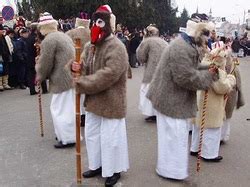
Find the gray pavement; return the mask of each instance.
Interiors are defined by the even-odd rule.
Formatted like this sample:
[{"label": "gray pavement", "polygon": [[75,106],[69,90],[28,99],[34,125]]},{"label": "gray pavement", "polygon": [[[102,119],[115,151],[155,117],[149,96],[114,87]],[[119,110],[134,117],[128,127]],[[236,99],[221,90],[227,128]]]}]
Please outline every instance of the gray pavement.
[{"label": "gray pavement", "polygon": [[[143,67],[133,69],[133,79],[128,81],[128,104],[127,125],[130,165],[128,172],[123,174],[121,179],[116,186],[143,187],[159,187],[168,186],[178,187],[182,186],[215,187],[236,187],[234,186],[246,187],[250,186],[250,121],[245,120],[250,117],[249,103],[250,99],[250,77],[249,73],[250,67],[250,57],[241,59],[240,69],[242,74],[243,88],[246,104],[243,108],[235,112],[231,121],[232,125],[231,136],[229,142],[222,146],[220,150],[221,154],[224,158],[222,162],[218,163],[206,163],[202,162],[200,175],[195,173],[196,162],[196,158],[190,157],[189,166],[190,177],[184,182],[177,182],[164,179],[156,175],[155,170],[157,151],[157,142],[156,125],[151,123],[145,123],[144,118],[138,110],[139,89],[143,73]],[[75,149],[56,150],[52,145],[56,143],[49,107],[51,96],[50,94],[43,95],[43,104],[45,127],[45,137],[41,138],[39,132],[39,121],[37,96],[30,96],[27,90],[13,90],[0,93],[0,187],[69,187],[76,181],[75,162]],[[92,179],[83,179],[83,186],[103,186],[105,180],[100,177]],[[87,170],[87,163],[86,152],[84,142],[82,142],[82,169]]]}]

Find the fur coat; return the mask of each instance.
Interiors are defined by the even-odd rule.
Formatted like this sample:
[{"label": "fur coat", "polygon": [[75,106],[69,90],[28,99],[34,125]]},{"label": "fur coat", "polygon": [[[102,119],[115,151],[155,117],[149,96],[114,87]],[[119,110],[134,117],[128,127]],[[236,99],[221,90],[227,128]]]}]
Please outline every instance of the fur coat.
[{"label": "fur coat", "polygon": [[[237,109],[243,106],[244,106],[245,103],[242,91],[241,83],[241,79],[240,72],[238,68],[239,67],[236,67],[233,74],[235,76],[236,80],[236,86],[234,86],[232,91],[228,94],[228,97],[225,110],[226,112],[226,119],[230,119],[232,116],[234,109],[237,108]],[[233,69],[231,63],[227,63],[226,70],[227,68],[227,73],[230,73],[232,70]]]},{"label": "fur coat", "polygon": [[52,32],[47,35],[41,44],[41,49],[40,56],[36,65],[37,79],[41,81],[46,80],[44,79],[49,78],[49,88],[52,93],[61,93],[70,89],[73,87],[71,75],[65,70],[65,65],[70,61],[75,59],[75,52],[74,45],[70,37],[65,34],[61,32]]},{"label": "fur coat", "polygon": [[[76,81],[76,89],[78,93],[82,93],[86,94],[85,103],[84,103],[86,111],[91,112],[95,114],[103,117],[117,119],[124,118],[126,114],[126,107],[127,103],[126,96],[126,88],[127,70],[129,65],[127,52],[125,47],[123,43],[118,39],[112,35],[107,37],[104,42],[96,46],[93,64],[93,73],[82,76],[79,80]],[[85,70],[88,70],[91,63],[91,45],[90,43],[85,46],[83,57],[83,61],[87,64],[85,64]]]},{"label": "fur coat", "polygon": [[145,64],[145,68],[144,75],[142,82],[147,84],[151,82],[154,73],[163,51],[167,46],[168,43],[164,40],[159,37],[150,37],[143,39],[143,40],[137,49],[136,53],[137,57],[137,59],[140,63],[141,64]]},{"label": "fur coat", "polygon": [[82,39],[81,40],[82,47],[81,52],[82,52],[86,43],[90,41],[90,30],[87,28],[80,26],[80,27],[67,31],[66,34],[74,41],[72,42],[76,42],[74,40],[78,38]]},{"label": "fur coat", "polygon": [[184,119],[191,118],[196,116],[197,108],[197,103],[196,90],[206,90],[212,85],[214,78],[210,72],[206,69],[198,69],[200,55],[197,49],[182,37],[178,37],[178,38],[172,41],[169,46],[164,50],[150,86],[147,96],[151,101],[155,109],[159,112],[167,116],[174,118]]},{"label": "fur coat", "polygon": [[[212,87],[208,90],[208,95],[206,107],[205,124],[205,128],[218,128],[222,126],[223,124],[223,120],[225,116],[225,107],[226,103],[225,94],[229,93],[233,88],[233,87],[236,83],[235,77],[232,75],[227,75],[226,71],[219,69],[219,80],[213,83]],[[199,91],[198,96],[198,112],[196,120],[196,124],[201,125],[203,109],[203,105],[204,101],[205,91]]]}]

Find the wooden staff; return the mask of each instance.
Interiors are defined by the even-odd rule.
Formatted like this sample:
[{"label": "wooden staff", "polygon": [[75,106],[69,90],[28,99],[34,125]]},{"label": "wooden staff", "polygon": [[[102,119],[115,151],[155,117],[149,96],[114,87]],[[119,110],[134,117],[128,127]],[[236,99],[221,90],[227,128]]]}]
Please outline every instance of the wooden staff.
[{"label": "wooden staff", "polygon": [[[38,88],[38,96],[39,110],[40,126],[40,131],[41,137],[44,137],[44,131],[43,120],[42,105],[42,101],[41,90],[41,86],[39,83]],[[39,40],[38,39],[34,45],[36,48],[36,50],[37,58],[40,54],[40,45],[41,41]]]},{"label": "wooden staff", "polygon": [[202,113],[202,117],[200,131],[200,135],[199,146],[198,151],[197,166],[197,172],[199,172],[201,167],[201,156],[202,146],[203,138],[204,130],[205,122],[206,114],[206,110],[208,98],[208,90],[205,91],[205,92],[203,104]]},{"label": "wooden staff", "polygon": [[[76,104],[75,108],[76,112],[76,160],[77,178],[77,184],[81,184],[82,183],[81,170],[81,146],[80,137],[81,127],[80,129],[81,123],[80,105],[80,102],[81,94],[76,93]],[[75,48],[76,56],[75,61],[80,64],[81,64],[80,55],[81,57],[81,41],[80,39],[76,39],[75,42]],[[74,73],[74,77],[79,77],[81,74],[81,70],[79,71]]]}]

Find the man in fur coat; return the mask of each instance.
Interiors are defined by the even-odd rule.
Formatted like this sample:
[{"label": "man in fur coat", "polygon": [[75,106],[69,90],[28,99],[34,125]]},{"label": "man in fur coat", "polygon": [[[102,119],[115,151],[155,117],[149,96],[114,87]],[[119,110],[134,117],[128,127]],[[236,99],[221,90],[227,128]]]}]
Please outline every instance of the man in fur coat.
[{"label": "man in fur coat", "polygon": [[139,108],[141,111],[143,115],[150,116],[145,119],[145,120],[149,122],[155,122],[156,118],[154,110],[151,101],[148,100],[146,96],[151,81],[154,73],[163,51],[167,46],[167,42],[159,37],[159,31],[154,25],[150,25],[144,30],[146,31],[145,36],[143,40],[137,49],[136,53],[137,57],[137,61],[138,60],[140,64],[145,64],[144,76],[143,78],[141,87],[140,92],[140,99]]},{"label": "man in fur coat", "polygon": [[204,53],[207,49],[206,43],[208,38],[211,27],[208,23],[189,20],[187,23],[186,33],[182,33],[182,35],[171,42],[169,46],[164,50],[149,88],[147,96],[151,102],[157,113],[158,148],[158,158],[156,172],[163,177],[182,180],[188,177],[188,145],[189,123],[189,118],[196,117],[197,105],[196,91],[200,89],[207,90],[217,78],[217,74],[215,69],[199,69],[198,66],[202,58]]},{"label": "man in fur coat", "polygon": [[75,145],[76,138],[75,137],[75,116],[73,111],[75,110],[75,93],[72,82],[72,77],[65,70],[65,65],[75,57],[75,52],[74,45],[70,37],[65,34],[56,30],[58,24],[49,13],[44,13],[39,22],[38,27],[42,35],[46,36],[45,37],[41,44],[41,53],[36,66],[37,77],[36,78],[38,84],[47,78],[49,79],[49,89],[53,94],[51,103],[50,108],[56,135],[58,142],[55,146],[55,148],[62,148],[71,147]]},{"label": "man in fur coat", "polygon": [[[83,52],[84,47],[86,43],[90,41],[90,30],[89,28],[90,20],[84,19],[76,18],[75,29],[69,30],[69,31],[65,33],[72,38],[72,39],[74,43],[76,39],[81,39],[81,46],[82,44],[81,52]],[[81,126],[84,126],[85,124],[85,110],[83,106],[81,108]],[[83,93],[81,96],[81,100],[84,101],[85,96]]]},{"label": "man in fur coat", "polygon": [[[219,75],[219,80],[214,83],[210,89],[208,89],[207,96],[208,94],[205,112],[205,119],[203,140],[202,144],[201,157],[206,161],[215,162],[219,162],[224,158],[221,156],[219,156],[219,152],[221,133],[221,128],[223,124],[223,121],[225,113],[226,98],[225,95],[231,91],[236,83],[235,77],[232,75],[227,75],[225,69],[227,57],[228,53],[222,48],[215,48],[210,52],[209,56],[202,61],[202,64],[214,64],[218,67]],[[198,104],[198,112],[195,125],[194,124],[192,133],[191,154],[193,156],[198,156],[198,151],[200,135],[200,126],[202,122],[203,114],[203,108],[205,93],[205,91],[200,91],[198,95],[199,95]]]},{"label": "man in fur coat", "polygon": [[234,58],[233,60],[232,55],[232,53],[230,49],[229,50],[229,56],[227,60],[226,69],[226,70],[228,74],[232,74],[235,76],[236,80],[236,84],[233,88],[233,89],[228,95],[227,101],[225,109],[226,115],[221,131],[221,141],[224,142],[228,141],[229,140],[230,132],[230,119],[232,118],[233,112],[235,108],[238,109],[243,106],[244,106],[245,103],[242,91],[241,80],[240,72],[237,66],[239,62],[238,61],[238,60]]},{"label": "man in fur coat", "polygon": [[[129,167],[128,158],[128,153],[126,127],[125,121],[126,111],[126,82],[127,70],[129,65],[128,60],[128,56],[124,44],[116,37],[112,34],[112,30],[110,20],[112,12],[110,7],[107,5],[102,5],[93,15],[93,25],[91,29],[91,44],[86,45],[84,51],[83,60],[85,64],[84,69],[86,74],[75,80],[76,90],[80,93],[86,94],[85,101],[86,116],[85,127],[85,138],[88,157],[89,168],[90,170],[83,173],[83,177],[88,178],[102,174],[102,177],[107,177],[105,184],[107,186],[112,186],[119,180],[121,172],[126,172]],[[81,68],[74,63],[72,67],[73,71],[79,70]]]}]

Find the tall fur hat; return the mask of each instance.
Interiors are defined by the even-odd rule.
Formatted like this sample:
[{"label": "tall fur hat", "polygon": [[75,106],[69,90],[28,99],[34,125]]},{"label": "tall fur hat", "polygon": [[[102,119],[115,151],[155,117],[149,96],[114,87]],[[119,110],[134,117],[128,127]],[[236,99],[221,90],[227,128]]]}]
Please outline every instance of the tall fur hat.
[{"label": "tall fur hat", "polygon": [[76,28],[81,27],[89,28],[90,24],[90,20],[86,19],[76,18],[75,28],[76,26]]},{"label": "tall fur hat", "polygon": [[42,35],[46,35],[52,32],[56,32],[57,30],[58,22],[54,19],[50,13],[46,12],[44,13],[43,13],[39,19],[38,28],[40,31]]},{"label": "tall fur hat", "polygon": [[113,33],[115,32],[116,28],[116,17],[112,12],[112,10],[110,6],[108,5],[103,5],[99,7],[96,11],[93,16],[93,18],[94,20],[97,15],[97,18],[101,14],[105,15],[106,13],[106,16],[103,16],[106,18],[103,18],[107,25],[107,22],[109,22],[109,24]]},{"label": "tall fur hat", "polygon": [[159,36],[159,31],[155,24],[151,24],[148,26],[147,27],[145,30],[145,37],[158,36]]}]

